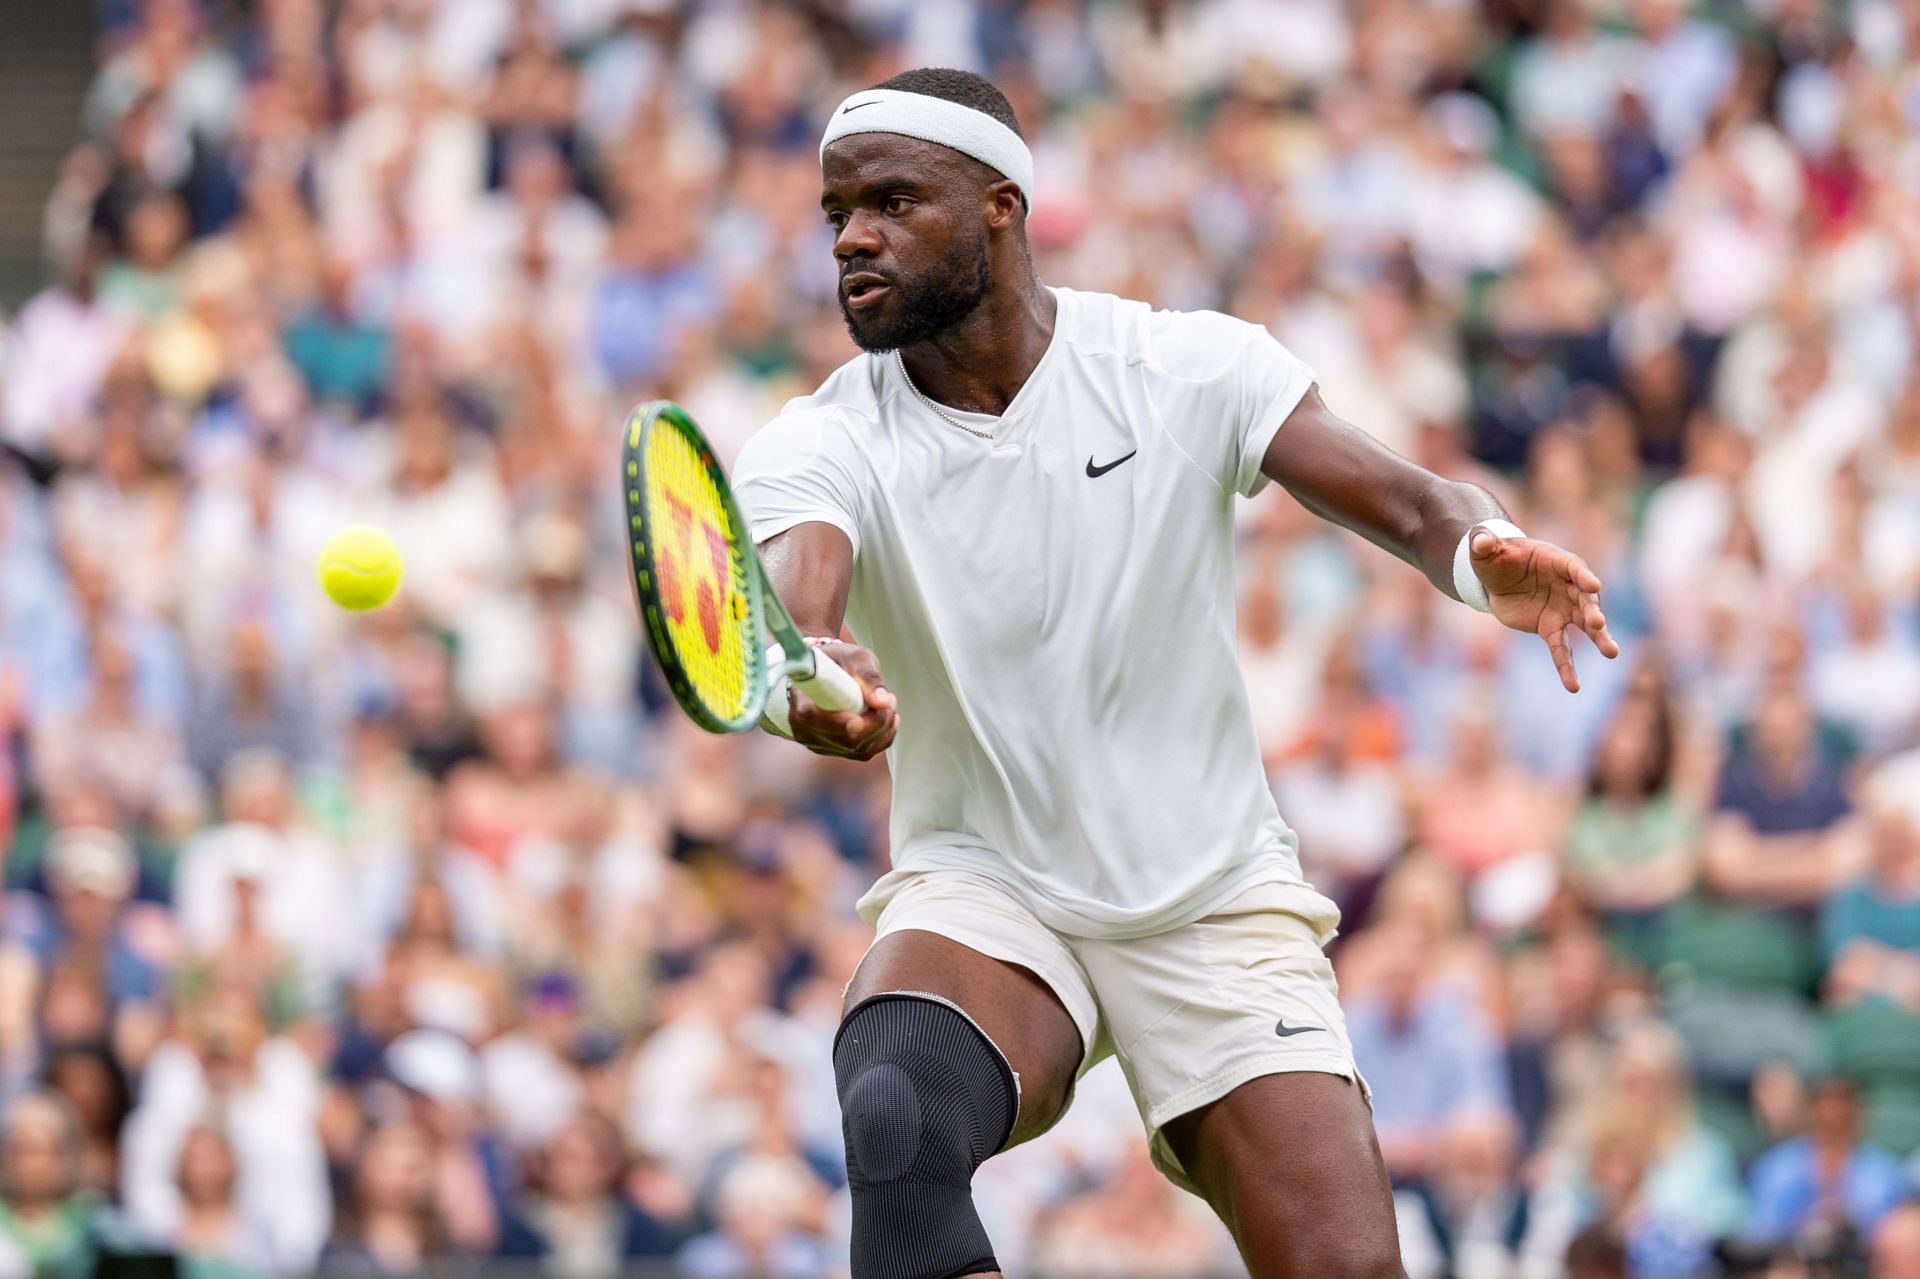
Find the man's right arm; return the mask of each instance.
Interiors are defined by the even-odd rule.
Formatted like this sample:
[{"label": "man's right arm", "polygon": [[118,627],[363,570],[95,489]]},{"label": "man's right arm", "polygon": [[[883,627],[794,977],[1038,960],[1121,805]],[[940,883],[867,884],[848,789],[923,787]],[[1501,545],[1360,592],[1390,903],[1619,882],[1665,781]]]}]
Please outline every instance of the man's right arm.
[{"label": "man's right arm", "polygon": [[877,659],[869,650],[839,640],[852,578],[854,550],[849,536],[841,529],[823,521],[807,521],[763,541],[758,547],[769,581],[804,637],[826,640],[821,649],[858,679],[867,691],[868,709],[860,712],[827,712],[796,690],[790,690],[789,722],[795,740],[817,753],[866,760],[884,751],[893,741],[898,725],[897,706],[890,690],[884,688]]}]

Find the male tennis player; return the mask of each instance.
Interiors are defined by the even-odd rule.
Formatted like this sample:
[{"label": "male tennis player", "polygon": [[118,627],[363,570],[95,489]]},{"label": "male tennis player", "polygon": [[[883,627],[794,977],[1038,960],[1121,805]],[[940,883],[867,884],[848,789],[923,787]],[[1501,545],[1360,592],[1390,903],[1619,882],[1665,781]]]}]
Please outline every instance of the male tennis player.
[{"label": "male tennis player", "polygon": [[[1041,1133],[1061,1116],[1079,1072],[1108,1053],[1119,1056],[1164,1173],[1205,1198],[1229,1225],[1255,1279],[1359,1279],[1401,1275],[1390,1194],[1322,945],[1337,924],[1336,907],[1302,881],[1294,841],[1266,787],[1235,643],[1232,501],[1275,479],[1308,507],[1419,566],[1438,588],[1546,640],[1567,689],[1577,689],[1568,632],[1582,629],[1612,657],[1595,575],[1575,554],[1522,535],[1485,491],[1416,468],[1328,412],[1306,367],[1261,328],[1217,313],[1157,313],[1142,303],[1042,285],[1023,228],[1034,164],[1006,99],[983,78],[952,70],[914,70],[848,98],[834,110],[822,141],[823,212],[834,231],[843,315],[862,354],[752,438],[737,463],[737,490],[773,581],[798,625],[864,681],[869,710],[834,714],[782,693],[773,724],[819,752],[867,759],[893,745],[892,869],[859,904],[879,935],[851,984],[834,1054],[851,1182],[853,1279],[935,1279],[1000,1272],[970,1196],[971,1175],[988,1155]],[[866,648],[838,643],[843,621]]]}]

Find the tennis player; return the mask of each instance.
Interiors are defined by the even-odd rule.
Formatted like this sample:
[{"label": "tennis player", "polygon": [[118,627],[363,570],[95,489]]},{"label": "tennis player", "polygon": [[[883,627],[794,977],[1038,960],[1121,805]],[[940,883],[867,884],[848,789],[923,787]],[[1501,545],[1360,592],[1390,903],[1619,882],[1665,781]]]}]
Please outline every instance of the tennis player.
[{"label": "tennis player", "polygon": [[864,713],[825,713],[794,691],[777,696],[770,726],[821,753],[865,759],[893,748],[892,868],[858,905],[878,936],[851,984],[834,1052],[851,1183],[853,1279],[935,1279],[1000,1272],[969,1187],[982,1160],[1051,1126],[1088,1065],[1116,1054],[1137,1100],[1158,1167],[1222,1216],[1256,1279],[1368,1279],[1402,1275],[1389,1189],[1323,946],[1338,910],[1302,880],[1292,834],[1269,796],[1235,648],[1232,502],[1276,481],[1307,507],[1418,566],[1439,589],[1545,641],[1567,690],[1577,690],[1570,632],[1614,656],[1594,573],[1573,553],[1524,535],[1485,491],[1422,471],[1330,413],[1308,368],[1260,327],[1216,313],[1160,313],[1137,301],[1043,285],[1024,232],[1034,163],[1005,96],[970,72],[922,68],[850,96],[833,111],[819,151],[845,321],[862,354],[756,434],[738,460],[736,488],[774,584],[801,629],[860,678],[870,694]]}]

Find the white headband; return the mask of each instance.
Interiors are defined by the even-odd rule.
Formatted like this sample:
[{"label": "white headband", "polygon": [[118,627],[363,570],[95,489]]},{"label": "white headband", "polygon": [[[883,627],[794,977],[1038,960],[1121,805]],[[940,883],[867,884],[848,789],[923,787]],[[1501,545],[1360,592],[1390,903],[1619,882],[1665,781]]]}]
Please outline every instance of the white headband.
[{"label": "white headband", "polygon": [[1016,183],[1030,204],[1033,187],[1033,158],[1026,144],[1011,128],[981,111],[943,99],[900,90],[866,89],[846,97],[829,118],[820,146],[822,159],[828,145],[845,136],[860,133],[895,133],[948,147],[980,161]]}]

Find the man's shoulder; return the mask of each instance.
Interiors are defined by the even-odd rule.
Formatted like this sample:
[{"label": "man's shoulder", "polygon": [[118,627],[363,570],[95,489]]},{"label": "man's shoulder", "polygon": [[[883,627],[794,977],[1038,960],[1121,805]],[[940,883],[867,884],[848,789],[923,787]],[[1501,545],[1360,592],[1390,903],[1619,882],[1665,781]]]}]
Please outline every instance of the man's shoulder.
[{"label": "man's shoulder", "polygon": [[877,360],[863,354],[841,366],[811,394],[794,397],[785,403],[777,415],[747,439],[735,464],[736,482],[764,467],[775,471],[789,469],[797,459],[850,448],[858,454],[862,440],[869,440],[878,421],[884,389]]},{"label": "man's shoulder", "polygon": [[1102,293],[1062,290],[1057,292],[1073,306],[1073,343],[1084,353],[1113,353],[1182,381],[1209,381],[1222,375],[1266,333],[1263,327],[1221,312],[1209,310],[1160,310],[1143,301]]},{"label": "man's shoulder", "polygon": [[792,398],[783,407],[774,422],[832,419],[845,420],[872,420],[877,417],[886,392],[885,367],[881,358],[863,352],[839,366],[812,393]]}]

